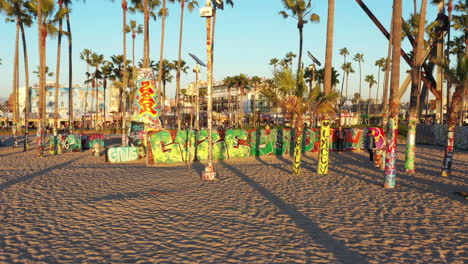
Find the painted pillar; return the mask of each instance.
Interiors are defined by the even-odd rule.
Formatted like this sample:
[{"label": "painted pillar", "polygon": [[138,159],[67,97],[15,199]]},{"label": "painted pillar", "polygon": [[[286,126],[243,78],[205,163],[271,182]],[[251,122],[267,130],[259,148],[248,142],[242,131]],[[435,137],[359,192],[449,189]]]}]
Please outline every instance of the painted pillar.
[{"label": "painted pillar", "polygon": [[395,188],[396,170],[396,150],[398,134],[398,127],[397,129],[398,121],[398,116],[393,118],[389,118],[388,123],[387,143],[387,147],[385,167],[385,179],[384,188]]},{"label": "painted pillar", "polygon": [[317,173],[320,174],[328,174],[329,157],[330,141],[330,121],[328,120],[323,120],[321,124],[320,135],[320,148],[318,162]]},{"label": "painted pillar", "polygon": [[454,126],[450,126],[448,130],[447,139],[447,146],[445,150],[445,154],[441,176],[446,177],[450,176],[450,174],[453,158],[453,152],[455,137],[455,128]]},{"label": "painted pillar", "polygon": [[407,142],[406,152],[405,167],[406,173],[410,174],[414,174],[415,172],[415,158],[416,144],[415,146],[416,140],[416,119],[410,119],[408,127]]},{"label": "painted pillar", "polygon": [[293,171],[293,175],[299,175],[300,171],[300,167],[302,150],[303,129],[303,121],[302,116],[298,117],[297,118],[297,126],[296,133],[295,137],[296,137],[295,141],[294,154]]}]

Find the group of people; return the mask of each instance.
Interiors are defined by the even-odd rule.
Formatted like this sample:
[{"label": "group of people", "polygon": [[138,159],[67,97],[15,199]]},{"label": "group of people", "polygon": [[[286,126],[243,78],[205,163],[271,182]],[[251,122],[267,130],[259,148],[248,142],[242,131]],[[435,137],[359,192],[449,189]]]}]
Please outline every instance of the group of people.
[{"label": "group of people", "polygon": [[[373,134],[373,131],[369,129],[367,132],[365,139],[365,147],[369,154],[369,157],[370,161],[374,162],[374,153],[376,149],[376,145],[375,138]],[[339,126],[335,131],[335,136],[337,143],[337,149],[339,154],[342,154],[344,149],[344,143],[346,136],[346,130],[344,130],[342,126]]]}]

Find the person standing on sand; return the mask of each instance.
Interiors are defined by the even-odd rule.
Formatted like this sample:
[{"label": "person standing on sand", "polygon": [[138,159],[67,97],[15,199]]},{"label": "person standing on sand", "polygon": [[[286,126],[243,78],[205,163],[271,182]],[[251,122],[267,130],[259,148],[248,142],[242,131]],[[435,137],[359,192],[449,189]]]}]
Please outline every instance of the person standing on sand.
[{"label": "person standing on sand", "polygon": [[376,147],[375,142],[375,138],[373,135],[373,134],[372,130],[369,129],[367,133],[365,145],[365,147],[367,150],[369,154],[369,159],[372,161],[374,161],[374,151]]},{"label": "person standing on sand", "polygon": [[345,137],[345,132],[342,127],[341,124],[336,131],[335,134],[337,141],[337,147],[340,155],[343,151],[343,145]]}]

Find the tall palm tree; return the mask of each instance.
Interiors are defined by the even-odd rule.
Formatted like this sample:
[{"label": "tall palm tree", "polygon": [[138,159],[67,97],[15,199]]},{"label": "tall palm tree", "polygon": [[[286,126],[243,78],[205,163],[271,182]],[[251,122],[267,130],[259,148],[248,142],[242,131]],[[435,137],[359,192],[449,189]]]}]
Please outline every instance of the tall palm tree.
[{"label": "tall palm tree", "polygon": [[63,19],[68,11],[68,10],[64,9],[63,6],[63,2],[64,1],[60,0],[58,2],[59,6],[58,13],[60,13],[60,17],[58,19],[58,34],[57,55],[57,59],[55,75],[56,79],[55,80],[55,91],[54,102],[55,100],[54,107],[54,129],[58,129],[58,105],[59,103],[58,94],[60,78],[60,71],[61,49],[61,43],[63,31],[62,29]]},{"label": "tall palm tree", "polygon": [[[163,63],[159,62],[156,65],[158,76],[161,76],[161,87],[163,98],[167,97],[166,96],[166,85],[167,83],[171,83],[173,79],[173,76],[171,75],[171,71],[176,69],[176,66],[172,63],[165,59],[161,62]],[[162,109],[166,106],[163,104],[161,109]],[[164,103],[164,99],[163,102],[161,102]]]},{"label": "tall palm tree", "polygon": [[99,109],[98,105],[99,105],[98,93],[98,89],[99,85],[97,80],[100,73],[99,69],[102,64],[103,64],[104,60],[104,55],[95,53],[93,53],[91,57],[91,61],[90,65],[94,67],[95,69],[93,74],[92,75],[92,82],[94,91],[95,101],[95,106],[94,113],[95,111],[94,120],[94,125],[95,129],[98,122],[98,117]]},{"label": "tall palm tree", "polygon": [[376,98],[378,104],[379,97],[379,93],[380,79],[380,75],[381,71],[384,69],[386,59],[385,58],[381,58],[375,62],[375,66],[379,67],[378,68],[377,86],[376,93]]},{"label": "tall palm tree", "polygon": [[28,136],[29,132],[28,128],[29,120],[30,105],[29,69],[28,56],[26,38],[24,27],[30,27],[32,24],[32,18],[29,11],[27,8],[29,5],[29,1],[17,1],[11,2],[4,0],[0,0],[0,12],[5,12],[8,17],[15,20],[19,25],[21,32],[21,37],[22,41],[24,62],[25,80],[25,106],[24,110],[25,114],[25,126],[24,143],[23,150],[26,151],[28,147]]},{"label": "tall palm tree", "polygon": [[299,48],[298,67],[297,72],[299,73],[302,68],[302,60],[303,38],[303,26],[309,22],[316,23],[320,22],[320,17],[316,14],[312,12],[312,1],[310,0],[306,2],[306,0],[282,0],[283,5],[286,10],[280,11],[280,15],[284,18],[292,17],[293,19],[297,20],[297,26],[299,33]]},{"label": "tall palm tree", "polygon": [[[362,78],[361,63],[364,62],[364,55],[362,53],[358,53],[354,56],[353,60],[357,62],[358,62],[359,66],[359,93],[361,96],[361,84]],[[359,99],[358,106],[358,117],[360,121],[361,110],[360,107],[360,101]]]},{"label": "tall palm tree", "polygon": [[[344,58],[343,66],[345,63],[346,65],[346,61],[347,55],[349,55],[350,54],[347,48],[345,47],[339,50],[339,54],[343,56]],[[345,72],[343,68],[343,77],[342,81],[341,94],[343,93],[345,78],[346,73]]]},{"label": "tall palm tree", "polygon": [[280,61],[276,58],[273,58],[271,59],[269,64],[273,66],[274,67],[274,71],[276,71],[276,68],[279,62]]},{"label": "tall palm tree", "polygon": [[130,25],[127,25],[126,30],[127,33],[131,33],[132,35],[132,67],[136,68],[135,67],[135,42],[136,36],[143,33],[143,26],[140,24],[136,24],[138,23],[134,20],[130,20]]},{"label": "tall palm tree", "polygon": [[393,30],[392,43],[393,47],[392,58],[392,62],[390,94],[390,112],[387,133],[388,138],[387,139],[386,165],[385,172],[385,181],[384,188],[395,188],[396,168],[396,149],[399,106],[399,96],[400,70],[400,65],[401,57],[400,53],[402,36],[402,0],[394,0],[393,5],[392,26]]},{"label": "tall palm tree", "polygon": [[328,0],[328,7],[327,26],[327,30],[326,51],[325,64],[324,69],[325,67],[325,72],[324,93],[326,94],[330,93],[332,90],[332,82],[331,84],[332,72],[333,41],[334,15],[334,11],[335,1],[333,0]]},{"label": "tall palm tree", "polygon": [[233,77],[228,76],[223,80],[223,84],[227,86],[228,92],[228,107],[229,123],[229,127],[232,127],[233,122],[232,113],[233,112],[231,100],[231,89],[236,85],[235,80],[235,78]]},{"label": "tall palm tree", "polygon": [[367,121],[369,125],[370,123],[370,107],[372,99],[371,94],[371,90],[373,85],[377,83],[375,80],[374,75],[366,75],[365,78],[365,83],[366,81],[369,85],[369,92],[368,97],[367,112],[368,119]]},{"label": "tall palm tree", "polygon": [[198,6],[198,1],[194,0],[186,1],[188,0],[168,0],[172,3],[176,1],[180,2],[181,11],[180,20],[179,39],[178,60],[177,64],[176,83],[176,105],[177,127],[179,131],[181,128],[181,114],[180,110],[181,106],[180,101],[180,85],[181,73],[182,53],[183,34],[184,16],[185,6],[187,3],[187,8],[191,13],[195,7]]},{"label": "tall palm tree", "polygon": [[103,116],[104,124],[105,124],[107,119],[106,114],[106,101],[107,85],[107,81],[112,78],[113,74],[113,65],[112,63],[108,61],[104,61],[101,69],[103,80],[104,97],[103,100],[104,101],[103,106]]},{"label": "tall palm tree", "polygon": [[[89,49],[84,49],[80,55],[80,59],[86,62],[87,65],[87,69],[86,73],[90,73],[89,68],[91,64],[92,60],[92,56],[93,52]],[[90,84],[86,83],[86,88],[84,102],[84,113],[82,119],[82,127],[85,128],[85,120],[87,111],[88,99],[87,100],[89,85]]]},{"label": "tall palm tree", "polygon": [[420,66],[423,62],[424,38],[424,34],[427,0],[422,0],[421,5],[421,10],[419,16],[418,30],[416,40],[414,47],[415,55],[414,53],[412,72],[412,80],[410,100],[409,118],[406,151],[405,165],[406,173],[411,174],[415,174],[415,162],[416,140],[416,128],[418,117],[418,99],[420,94],[421,80],[421,68]]},{"label": "tall palm tree", "polygon": [[346,87],[344,103],[348,100],[348,86],[349,74],[355,72],[353,68],[352,67],[352,63],[350,62],[348,62],[342,65],[342,70],[343,70],[346,77]]},{"label": "tall palm tree", "polygon": [[[160,103],[162,108],[160,109],[164,109],[165,105],[166,96],[165,89],[165,84],[163,84],[163,74],[165,70],[163,69],[164,63],[164,48],[165,34],[166,18],[168,14],[168,10],[166,7],[166,0],[162,0],[162,7],[160,11],[159,10],[159,14],[162,18],[161,27],[161,32],[160,53],[158,77],[158,90],[160,95],[162,94]],[[163,117],[164,115],[164,111],[162,111]]]}]

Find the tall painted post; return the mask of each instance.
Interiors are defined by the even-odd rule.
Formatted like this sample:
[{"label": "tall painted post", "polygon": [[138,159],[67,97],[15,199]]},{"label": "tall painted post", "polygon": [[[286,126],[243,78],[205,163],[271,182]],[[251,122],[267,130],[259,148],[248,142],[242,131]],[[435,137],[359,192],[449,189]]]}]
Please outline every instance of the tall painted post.
[{"label": "tall painted post", "polygon": [[200,121],[199,116],[200,116],[199,109],[199,74],[200,68],[199,64],[197,64],[194,70],[194,71],[196,75],[195,87],[196,91],[196,109],[195,126],[197,131],[201,130],[200,129],[200,124],[199,126]]},{"label": "tall painted post", "polygon": [[321,124],[320,135],[320,148],[318,161],[317,172],[319,174],[328,174],[329,157],[330,141],[330,121],[328,120],[323,120]]},{"label": "tall painted post", "polygon": [[201,10],[201,15],[206,17],[207,41],[207,105],[207,112],[208,134],[208,163],[202,175],[202,179],[209,180],[215,180],[217,176],[212,163],[213,155],[212,129],[212,70],[213,72],[212,63],[213,54],[212,47],[212,29],[211,24],[213,12],[213,8],[211,6],[211,0],[206,0],[206,7]]}]

